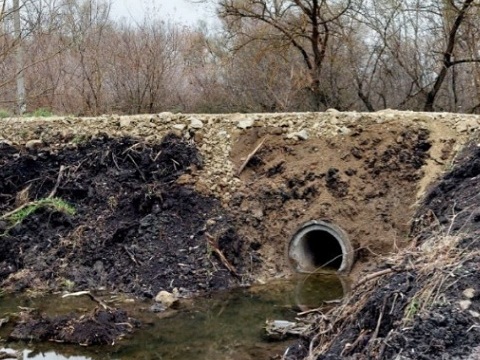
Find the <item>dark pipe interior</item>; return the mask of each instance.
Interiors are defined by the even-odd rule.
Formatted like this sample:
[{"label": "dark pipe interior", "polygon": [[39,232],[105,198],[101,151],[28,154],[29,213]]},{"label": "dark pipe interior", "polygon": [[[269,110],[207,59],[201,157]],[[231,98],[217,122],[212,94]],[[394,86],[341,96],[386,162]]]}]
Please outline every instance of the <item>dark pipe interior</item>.
[{"label": "dark pipe interior", "polygon": [[313,230],[304,235],[303,239],[306,251],[311,254],[312,264],[315,268],[320,268],[320,267],[338,270],[341,266],[343,258],[342,248],[335,236],[326,231],[318,230]]}]

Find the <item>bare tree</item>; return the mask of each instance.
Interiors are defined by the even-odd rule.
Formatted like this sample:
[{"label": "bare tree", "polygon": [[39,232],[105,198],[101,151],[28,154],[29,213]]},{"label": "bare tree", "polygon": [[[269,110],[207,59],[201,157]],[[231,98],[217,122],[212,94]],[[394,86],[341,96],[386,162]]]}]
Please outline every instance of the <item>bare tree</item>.
[{"label": "bare tree", "polygon": [[452,0],[444,0],[443,3],[444,19],[445,23],[448,28],[445,46],[442,56],[442,61],[440,69],[437,74],[431,90],[428,92],[424,108],[425,111],[433,111],[435,100],[447,75],[448,71],[457,65],[468,63],[480,62],[480,57],[457,58],[455,54],[455,48],[458,41],[458,34],[463,23],[466,21],[469,11],[479,5],[473,0],[466,0],[459,2]]},{"label": "bare tree", "polygon": [[114,107],[122,112],[131,113],[153,112],[167,110],[174,102],[172,96],[175,92],[175,84],[179,83],[179,47],[181,36],[180,30],[171,24],[166,24],[158,20],[145,18],[143,23],[135,25],[124,23],[116,28],[111,40],[114,45],[109,48],[112,55],[108,74],[108,84],[114,95]]},{"label": "bare tree", "polygon": [[[315,108],[319,109],[323,106],[328,106],[332,103],[328,92],[322,85],[322,74],[328,48],[339,21],[351,7],[351,0],[337,1],[315,0],[221,0],[219,6],[219,15],[226,20],[232,34],[241,34],[245,41],[278,41],[293,47],[299,53],[310,76],[309,86],[313,99]],[[261,22],[269,26],[270,31],[258,36],[258,33],[248,33],[248,22]]]}]

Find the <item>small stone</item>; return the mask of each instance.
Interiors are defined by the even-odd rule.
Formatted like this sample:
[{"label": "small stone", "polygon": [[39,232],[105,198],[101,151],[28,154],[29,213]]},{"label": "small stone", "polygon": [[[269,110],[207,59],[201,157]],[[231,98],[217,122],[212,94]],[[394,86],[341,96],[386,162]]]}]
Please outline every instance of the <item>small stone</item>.
[{"label": "small stone", "polygon": [[163,119],[167,119],[173,116],[173,113],[169,112],[162,112],[158,114],[158,117]]},{"label": "small stone", "polygon": [[195,133],[194,137],[194,141],[198,144],[202,143],[202,142],[204,138],[204,137],[203,133],[199,132],[198,132],[196,133]]},{"label": "small stone", "polygon": [[203,122],[200,120],[196,118],[191,118],[190,121],[190,128],[195,129],[199,129],[203,128]]},{"label": "small stone", "polygon": [[463,291],[463,295],[468,299],[470,299],[474,298],[475,294],[475,289],[471,288],[468,288]]},{"label": "small stone", "polygon": [[309,136],[307,130],[304,129],[298,132],[291,133],[286,135],[287,138],[290,139],[296,138],[300,140],[308,140]]},{"label": "small stone", "polygon": [[296,133],[297,138],[301,140],[308,140],[309,136],[309,135],[306,129],[304,129]]},{"label": "small stone", "polygon": [[471,316],[476,318],[480,318],[480,313],[476,312],[477,311],[470,310],[469,312]]},{"label": "small stone", "polygon": [[176,124],[172,126],[173,129],[183,131],[186,127],[186,125],[184,124]]},{"label": "small stone", "polygon": [[40,148],[44,145],[43,142],[43,141],[36,139],[32,140],[31,140],[26,143],[25,146],[28,150],[35,150]]},{"label": "small stone", "polygon": [[248,118],[246,119],[245,119],[238,121],[237,126],[237,127],[241,129],[245,129],[249,128],[253,126],[255,121],[253,120],[255,119]]},{"label": "small stone", "polygon": [[174,294],[170,293],[167,291],[162,290],[156,295],[155,300],[158,303],[162,304],[165,308],[169,308],[173,306],[178,300],[176,296]]},{"label": "small stone", "polygon": [[120,128],[130,127],[128,126],[130,126],[132,121],[131,120],[131,119],[125,117],[121,117],[123,118],[120,118],[119,124]]},{"label": "small stone", "polygon": [[340,112],[338,110],[333,108],[330,108],[326,110],[325,113],[331,113],[336,114]]},{"label": "small stone", "polygon": [[472,131],[478,128],[478,123],[476,119],[463,119],[459,121],[458,122],[456,128],[457,131],[462,133]]},{"label": "small stone", "polygon": [[463,301],[459,301],[459,305],[462,310],[468,310],[472,303],[470,300],[461,300]]},{"label": "small stone", "polygon": [[217,135],[218,135],[218,137],[222,138],[226,138],[228,139],[229,137],[228,132],[224,130],[220,130],[222,131],[219,131]]},{"label": "small stone", "polygon": [[339,128],[339,133],[343,134],[344,135],[349,135],[351,132],[351,130],[345,126],[341,126],[343,127]]},{"label": "small stone", "polygon": [[163,304],[157,303],[155,304],[154,304],[150,307],[150,311],[156,313],[165,311],[167,309]]},{"label": "small stone", "polygon": [[254,208],[252,212],[253,217],[257,219],[257,220],[261,220],[264,216],[264,214],[263,209],[258,207],[259,208]]}]

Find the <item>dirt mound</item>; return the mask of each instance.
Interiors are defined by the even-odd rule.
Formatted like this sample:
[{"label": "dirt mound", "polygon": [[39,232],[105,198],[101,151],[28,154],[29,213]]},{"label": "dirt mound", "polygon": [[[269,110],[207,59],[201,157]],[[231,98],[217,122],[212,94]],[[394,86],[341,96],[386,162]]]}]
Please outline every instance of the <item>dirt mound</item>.
[{"label": "dirt mound", "polygon": [[477,205],[480,198],[480,184],[478,180],[480,173],[480,149],[478,145],[478,139],[466,145],[464,149],[460,152],[455,160],[454,167],[450,172],[446,174],[440,183],[434,185],[427,195],[415,218],[413,229],[414,233],[426,232],[424,227],[428,227],[430,231],[443,231],[452,234],[458,234],[462,233],[466,236],[471,237],[480,233],[480,210]]},{"label": "dirt mound", "polygon": [[112,345],[119,339],[132,331],[138,324],[135,320],[128,317],[125,311],[121,310],[114,309],[110,310],[96,310],[91,314],[79,316],[74,314],[64,315],[51,318],[39,314],[21,313],[21,318],[9,336],[9,340],[38,341],[52,341],[86,346],[95,345]]},{"label": "dirt mound", "polygon": [[[179,177],[194,174],[202,165],[201,157],[193,144],[169,134],[159,143],[149,145],[130,138],[113,139],[103,134],[77,144],[68,143],[50,144],[31,150],[3,144],[0,149],[0,212],[4,214],[0,226],[3,235],[0,244],[0,280],[3,286],[19,291],[29,287],[74,290],[104,288],[152,297],[160,290],[179,288],[190,291],[225,288],[238,281],[212,251],[212,241],[240,271],[242,263],[238,258],[232,258],[243,245],[230,224],[229,216],[215,198],[201,195],[188,187],[177,184]],[[47,200],[62,200],[74,208],[76,215],[70,215],[54,206],[39,206]],[[22,211],[27,209],[29,213],[22,217]]]},{"label": "dirt mound", "polygon": [[480,153],[477,140],[466,146],[456,159],[453,169],[432,187],[419,208],[413,230],[417,245],[384,259],[384,265],[374,274],[364,278],[366,284],[359,286],[346,303],[323,318],[316,321],[311,336],[316,336],[313,343],[317,346],[316,355],[317,359],[396,359],[400,357],[404,359],[472,359],[479,355],[477,346],[480,342],[480,274],[478,265],[480,261],[478,213],[477,198],[480,190],[478,182]]}]

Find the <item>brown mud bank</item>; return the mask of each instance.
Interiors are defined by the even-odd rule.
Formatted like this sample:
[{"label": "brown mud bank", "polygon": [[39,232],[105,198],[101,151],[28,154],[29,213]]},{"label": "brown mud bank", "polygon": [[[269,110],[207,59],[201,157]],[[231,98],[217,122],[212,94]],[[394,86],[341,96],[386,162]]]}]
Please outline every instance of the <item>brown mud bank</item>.
[{"label": "brown mud bank", "polygon": [[325,220],[339,225],[351,238],[356,260],[353,277],[380,255],[392,253],[412,245],[409,233],[416,203],[426,188],[455,156],[458,149],[478,127],[478,118],[453,115],[388,112],[365,114],[329,112],[320,114],[229,115],[195,116],[165,114],[133,117],[74,118],[5,120],[0,131],[0,228],[0,281],[3,289],[13,291],[37,290],[68,291],[104,289],[152,298],[160,291],[177,289],[181,295],[224,288],[289,276],[293,271],[286,254],[289,241],[300,225],[313,219]]}]

